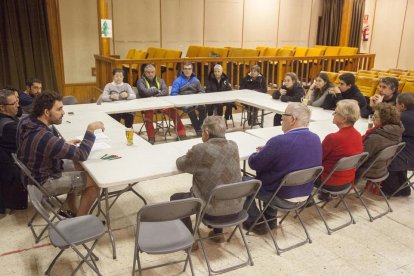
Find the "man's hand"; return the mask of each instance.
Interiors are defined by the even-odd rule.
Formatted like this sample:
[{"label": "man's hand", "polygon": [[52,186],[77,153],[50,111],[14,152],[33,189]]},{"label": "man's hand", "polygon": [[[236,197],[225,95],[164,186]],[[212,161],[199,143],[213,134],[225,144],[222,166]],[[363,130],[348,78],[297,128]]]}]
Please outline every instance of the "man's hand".
[{"label": "man's hand", "polygon": [[384,96],[380,95],[381,94],[377,94],[371,97],[370,98],[370,106],[373,107],[374,107],[383,101]]},{"label": "man's hand", "polygon": [[256,148],[256,152],[258,152],[262,150],[263,148],[263,146],[260,146]]},{"label": "man's hand", "polygon": [[285,89],[280,89],[281,96],[282,95],[286,95],[287,94],[287,90]]},{"label": "man's hand", "polygon": [[114,101],[119,100],[119,94],[117,93],[113,93],[110,95],[110,99]]},{"label": "man's hand", "polygon": [[66,143],[72,145],[76,145],[81,143],[81,140],[77,139],[73,139],[73,140],[66,141]]},{"label": "man's hand", "polygon": [[314,90],[316,86],[316,82],[313,82],[311,86],[310,85],[309,90]]},{"label": "man's hand", "polygon": [[121,99],[127,99],[128,97],[128,93],[125,91],[124,91],[120,93],[119,96]]},{"label": "man's hand", "polygon": [[337,94],[341,93],[340,89],[337,87],[335,87],[329,90],[328,91],[329,94]]},{"label": "man's hand", "polygon": [[154,93],[155,94],[159,92],[159,91],[156,87],[152,87],[148,90],[150,90],[150,93]]},{"label": "man's hand", "polygon": [[87,128],[87,131],[94,133],[96,131],[94,130],[101,129],[103,132],[104,130],[104,124],[100,121],[97,121],[90,123]]}]

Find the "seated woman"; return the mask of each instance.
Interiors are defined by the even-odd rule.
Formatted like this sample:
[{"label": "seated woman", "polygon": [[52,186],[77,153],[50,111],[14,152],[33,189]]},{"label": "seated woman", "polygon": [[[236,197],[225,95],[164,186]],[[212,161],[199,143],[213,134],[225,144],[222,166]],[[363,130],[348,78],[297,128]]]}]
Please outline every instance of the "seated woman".
[{"label": "seated woman", "polygon": [[[356,100],[342,100],[337,103],[337,106],[333,115],[333,123],[337,125],[339,131],[326,136],[322,143],[323,158],[322,163],[324,169],[321,175],[319,183],[323,182],[329,174],[339,159],[361,153],[363,149],[362,139],[360,134],[354,127],[355,122],[360,118],[360,109]],[[355,169],[351,170],[335,172],[324,186],[325,190],[337,191],[352,183],[355,177]],[[330,200],[330,193],[321,193],[318,197],[322,200]]]},{"label": "seated woman", "polygon": [[[223,67],[219,64],[215,64],[213,72],[212,70],[209,74],[205,91],[206,93],[215,92],[219,92],[228,91],[232,90],[232,88],[227,75],[223,73]],[[208,116],[214,115],[214,111],[215,109],[218,116],[223,116],[223,104],[215,104],[211,105],[207,105]],[[232,102],[227,104],[225,104],[226,108],[226,114],[229,114],[231,116],[232,112],[231,111],[233,106]]]},{"label": "seated woman", "polygon": [[[362,164],[360,170],[369,167],[376,157],[379,152],[385,148],[400,143],[404,129],[400,120],[400,115],[396,107],[392,105],[384,103],[380,103],[375,108],[373,117],[374,123],[374,127],[368,130],[362,138],[363,140],[364,151],[369,153],[367,161]],[[378,162],[367,172],[366,177],[377,178],[386,175],[388,168],[388,163],[384,161],[385,162]]]},{"label": "seated woman", "polygon": [[[130,100],[137,98],[131,87],[128,83],[123,82],[124,75],[123,74],[123,70],[119,68],[114,68],[112,73],[113,77],[113,82],[106,84],[103,91],[101,99],[105,102],[124,100]],[[110,116],[114,118],[115,120],[120,121],[124,118],[125,126],[128,128],[132,128],[133,123],[134,119],[134,113],[120,113],[118,114],[111,114]]]},{"label": "seated woman", "polygon": [[[402,141],[406,143],[404,148],[392,162],[388,168],[389,172],[389,176],[382,184],[382,190],[385,194],[392,195],[401,185],[407,181],[407,170],[414,170],[414,93],[410,92],[406,92],[399,95],[396,102],[396,108],[401,112],[401,121],[404,127],[404,131],[402,135]],[[406,187],[397,193],[396,196],[409,196],[411,193],[411,187]]]},{"label": "seated woman", "polygon": [[[296,73],[290,72],[285,74],[284,82],[280,89],[275,91],[272,95],[272,99],[279,99],[284,102],[301,102],[301,101],[305,94],[305,92],[303,88],[299,82]],[[281,125],[281,121],[282,117],[280,114],[275,114],[274,119],[274,126],[278,126]]]},{"label": "seated woman", "polygon": [[324,108],[324,102],[330,90],[334,88],[334,85],[328,77],[329,76],[325,73],[319,73],[315,79],[315,82],[312,84],[307,92],[306,96],[309,100],[307,104],[315,107],[320,107]]}]

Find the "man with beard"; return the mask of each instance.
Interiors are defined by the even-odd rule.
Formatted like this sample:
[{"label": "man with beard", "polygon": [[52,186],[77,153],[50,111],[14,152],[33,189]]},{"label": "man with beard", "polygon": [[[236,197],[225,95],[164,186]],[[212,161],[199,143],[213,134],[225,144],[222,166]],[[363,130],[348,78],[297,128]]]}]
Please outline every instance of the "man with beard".
[{"label": "man with beard", "polygon": [[[71,216],[82,215],[88,214],[90,208],[97,197],[98,189],[94,182],[76,161],[85,161],[88,157],[95,140],[95,130],[100,129],[104,130],[104,126],[102,122],[98,121],[90,123],[87,127],[83,140],[73,140],[67,141],[54,135],[50,127],[54,124],[61,124],[64,113],[62,99],[58,93],[51,91],[46,91],[36,97],[34,102],[32,113],[28,116],[20,121],[17,132],[17,156],[29,169],[32,173],[34,178],[52,195],[68,194],[67,198],[64,204],[65,211],[61,214],[71,214]],[[76,194],[81,192],[82,196],[80,203],[79,208],[76,207]],[[64,162],[62,159],[69,159]]]},{"label": "man with beard", "polygon": [[26,81],[26,90],[23,91],[19,93],[19,103],[23,110],[24,115],[25,114],[30,114],[32,109],[33,109],[33,104],[34,98],[42,92],[42,81],[39,79],[35,78],[31,78]]}]

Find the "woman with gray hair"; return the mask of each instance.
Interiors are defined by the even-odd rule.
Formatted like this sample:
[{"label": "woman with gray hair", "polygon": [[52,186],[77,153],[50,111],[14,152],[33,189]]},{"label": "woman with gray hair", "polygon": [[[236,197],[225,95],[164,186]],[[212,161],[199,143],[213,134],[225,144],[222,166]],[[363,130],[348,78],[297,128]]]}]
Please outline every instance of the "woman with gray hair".
[{"label": "woman with gray hair", "polygon": [[[360,117],[360,109],[357,101],[348,99],[339,101],[335,110],[333,113],[333,123],[337,125],[339,131],[326,136],[322,143],[322,147],[323,155],[322,164],[324,168],[320,178],[321,183],[330,173],[339,159],[361,153],[363,150],[363,145],[360,133],[354,128],[354,124]],[[324,190],[338,191],[343,189],[343,186],[350,185],[355,177],[355,169],[351,170],[335,172],[324,186]],[[322,193],[317,196],[321,200],[330,200],[330,193]]]}]

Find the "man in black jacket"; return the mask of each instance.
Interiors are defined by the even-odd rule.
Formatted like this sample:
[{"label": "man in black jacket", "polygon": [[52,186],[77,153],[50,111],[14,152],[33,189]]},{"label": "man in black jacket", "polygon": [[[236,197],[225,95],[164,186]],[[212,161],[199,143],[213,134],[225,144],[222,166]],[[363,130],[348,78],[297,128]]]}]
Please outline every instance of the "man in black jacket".
[{"label": "man in black jacket", "polygon": [[338,86],[333,89],[329,91],[329,97],[327,97],[328,102],[328,106],[323,107],[329,109],[335,109],[337,102],[343,99],[353,99],[357,101],[360,108],[362,110],[366,109],[367,103],[365,98],[362,94],[359,89],[355,84],[355,76],[351,73],[344,73],[339,76],[340,81]]},{"label": "man in black jacket", "polygon": [[6,208],[15,209],[23,209],[27,208],[27,194],[20,181],[19,172],[12,159],[11,154],[16,152],[17,148],[16,143],[16,136],[18,121],[16,114],[18,113],[19,101],[15,94],[15,92],[10,90],[2,89],[0,92],[0,172],[1,170],[0,179],[0,213],[4,213]]}]

